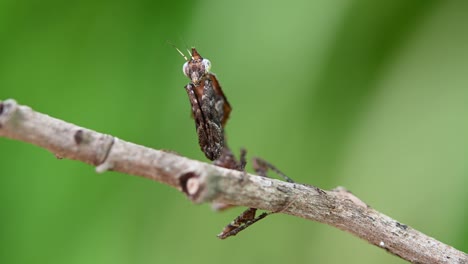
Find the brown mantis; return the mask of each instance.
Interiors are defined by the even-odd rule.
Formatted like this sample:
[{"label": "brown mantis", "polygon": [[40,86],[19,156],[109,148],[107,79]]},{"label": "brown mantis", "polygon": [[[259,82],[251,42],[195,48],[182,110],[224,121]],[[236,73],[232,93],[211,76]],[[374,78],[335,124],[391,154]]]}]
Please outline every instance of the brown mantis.
[{"label": "brown mantis", "polygon": [[[190,59],[185,56],[180,50],[176,48],[186,61],[183,67],[183,73],[190,79],[190,83],[185,86],[191,105],[192,115],[195,121],[199,144],[201,149],[207,158],[211,160],[215,165],[235,170],[244,171],[246,163],[245,157],[247,152],[242,148],[239,162],[235,157],[227,145],[224,129],[231,111],[231,107],[221,88],[216,76],[210,71],[211,67],[211,62],[201,56],[194,47],[189,53]],[[222,239],[235,235],[249,226],[271,214],[265,212],[256,217],[257,208],[249,208],[242,213],[229,224],[225,227],[218,237]],[[293,182],[292,180],[269,163],[259,158],[253,158],[253,165],[254,169],[258,175],[267,177],[266,173],[269,169],[274,171],[281,176],[288,182]]]}]

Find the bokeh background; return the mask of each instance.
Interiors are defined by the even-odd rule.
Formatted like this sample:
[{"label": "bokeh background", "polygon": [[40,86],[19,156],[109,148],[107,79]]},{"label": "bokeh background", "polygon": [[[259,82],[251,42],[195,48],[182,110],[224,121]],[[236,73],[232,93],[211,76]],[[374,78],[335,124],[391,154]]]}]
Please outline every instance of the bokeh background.
[{"label": "bokeh background", "polygon": [[[468,1],[399,0],[386,2],[366,0],[308,1],[153,1],[93,0],[65,1],[1,0],[0,5],[0,100],[12,98],[39,111],[75,124],[153,148],[171,150],[191,158],[207,161],[199,149],[187,97],[183,87],[188,82],[181,70],[184,61],[167,41],[181,48],[196,46],[203,56],[210,59],[233,109],[227,131],[232,149],[246,147],[250,154],[268,159],[295,180],[328,189],[341,185],[346,187],[377,210],[463,251],[468,252],[468,32]],[[93,167],[74,161],[56,159],[52,153],[28,144],[0,138],[0,263],[390,263],[399,263],[403,261],[346,233],[325,225],[285,215],[274,215],[232,238],[221,242],[215,235],[244,208],[239,208],[223,213],[212,212],[209,205],[194,205],[175,189],[147,179],[111,172],[96,174]]]}]

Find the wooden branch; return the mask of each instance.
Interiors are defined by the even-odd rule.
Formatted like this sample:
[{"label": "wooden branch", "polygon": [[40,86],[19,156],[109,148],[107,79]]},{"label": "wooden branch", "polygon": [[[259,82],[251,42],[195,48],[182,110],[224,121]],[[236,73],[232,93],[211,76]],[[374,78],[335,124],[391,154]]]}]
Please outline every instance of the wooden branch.
[{"label": "wooden branch", "polygon": [[29,107],[19,105],[12,99],[0,102],[0,136],[31,143],[51,151],[58,157],[78,160],[96,166],[97,173],[111,170],[144,177],[167,184],[183,192],[195,203],[214,202],[255,208],[292,215],[327,224],[348,232],[401,258],[416,263],[468,263],[468,255],[436,240],[371,208],[351,193],[340,187],[330,191],[326,191],[310,185],[290,183],[231,170],[193,160],[170,153],[152,149],[121,140],[115,137],[97,132],[68,123],[34,111]]}]

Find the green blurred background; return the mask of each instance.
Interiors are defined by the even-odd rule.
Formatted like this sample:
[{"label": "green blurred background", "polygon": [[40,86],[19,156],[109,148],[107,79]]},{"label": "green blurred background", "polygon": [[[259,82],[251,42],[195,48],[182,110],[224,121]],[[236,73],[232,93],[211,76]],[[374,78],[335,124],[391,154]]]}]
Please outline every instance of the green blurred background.
[{"label": "green blurred background", "polygon": [[[260,156],[272,162],[295,180],[328,189],[343,185],[379,211],[463,251],[468,252],[468,28],[468,1],[323,1],[149,1],[105,1],[1,0],[0,5],[0,100],[12,98],[39,111],[75,124],[153,148],[172,150],[190,158],[207,161],[199,149],[184,85],[188,82],[181,70],[184,59],[165,41],[170,41],[180,48],[196,46],[203,57],[210,59],[233,109],[227,131],[232,149],[246,147],[251,155]],[[232,238],[221,242],[215,236],[242,208],[223,213],[211,212],[209,205],[195,206],[180,193],[169,187],[146,179],[112,172],[96,174],[93,167],[74,161],[56,159],[53,154],[32,145],[0,138],[0,263],[390,263],[399,263],[403,261],[342,231],[324,225],[285,215],[274,215]]]}]

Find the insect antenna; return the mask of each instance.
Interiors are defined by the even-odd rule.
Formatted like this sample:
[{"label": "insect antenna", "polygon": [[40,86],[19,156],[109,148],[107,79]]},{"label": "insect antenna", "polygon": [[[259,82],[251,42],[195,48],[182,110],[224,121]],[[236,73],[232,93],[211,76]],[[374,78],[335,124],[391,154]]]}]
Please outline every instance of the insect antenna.
[{"label": "insect antenna", "polygon": [[[173,43],[168,40],[167,39],[167,43],[177,50],[180,55],[186,60],[184,61],[189,61],[186,55],[177,48]],[[190,52],[189,53],[191,56]]]},{"label": "insect antenna", "polygon": [[180,37],[184,44],[184,46],[191,58],[193,59],[193,55],[190,50],[187,44],[187,43],[184,38]]}]

